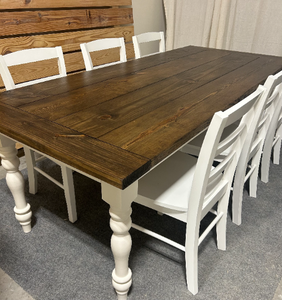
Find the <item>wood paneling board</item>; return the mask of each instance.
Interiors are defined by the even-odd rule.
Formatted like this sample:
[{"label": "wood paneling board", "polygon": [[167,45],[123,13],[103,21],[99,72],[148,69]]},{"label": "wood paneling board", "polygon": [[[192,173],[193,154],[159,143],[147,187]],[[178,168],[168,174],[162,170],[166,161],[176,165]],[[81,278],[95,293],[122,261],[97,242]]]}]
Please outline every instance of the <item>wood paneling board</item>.
[{"label": "wood paneling board", "polygon": [[[85,69],[84,63],[81,55],[80,44],[86,42],[98,39],[116,37],[124,37],[126,43],[127,57],[128,60],[134,58],[134,54],[132,40],[134,34],[133,19],[131,4],[131,0],[88,0],[84,1],[76,0],[70,0],[66,1],[58,0],[51,0],[47,1],[39,0],[2,0],[0,3],[0,26],[2,30],[0,32],[0,54],[4,55],[13,52],[25,49],[43,47],[49,47],[62,46],[65,57],[67,72],[70,73],[79,72]],[[26,74],[33,74],[32,79],[43,77],[46,70],[41,73],[39,68],[26,66]],[[102,57],[109,60],[103,60],[97,59],[94,64],[107,63],[114,60],[110,51]],[[25,76],[20,76],[20,71],[14,79],[16,83],[26,81]],[[0,91],[3,91],[4,85],[0,77]]]},{"label": "wood paneling board", "polygon": [[[40,39],[36,39],[36,36],[25,37],[9,39],[2,44],[0,44],[0,48],[7,53],[29,48],[44,47],[54,47],[60,45],[62,45],[64,51],[65,51],[64,55],[66,67],[68,73],[82,70],[86,70],[80,49],[80,44],[79,39],[82,42],[88,42],[88,39],[94,36],[114,37],[126,32],[130,32],[130,38],[132,37],[133,29],[132,26],[127,29],[124,27],[120,27],[98,30],[97,35],[95,30],[91,31],[92,34],[87,35],[88,31],[82,31],[69,33],[69,38],[66,33],[66,41],[63,40],[65,34],[60,34],[59,40],[57,39],[58,35],[54,34],[48,36],[44,43],[44,35],[40,36]],[[13,74],[13,78],[16,84],[27,80],[24,74],[32,74],[32,77],[28,80],[44,77],[46,73],[45,67],[41,68],[39,63],[37,68],[29,64],[22,66],[17,66]],[[116,56],[109,49],[104,56],[104,61],[98,58],[93,60],[93,65],[98,65],[102,63],[107,63],[115,60]],[[134,57],[134,51],[132,42],[131,43],[126,44],[126,52],[128,61]],[[0,79],[0,87],[4,86],[1,77]],[[67,53],[71,50],[78,50],[80,51]],[[50,67],[46,66],[49,70],[54,68],[50,64]],[[75,39],[70,39],[72,35]],[[51,75],[56,74],[57,70]],[[69,42],[73,44],[66,44]]]},{"label": "wood paneling board", "polygon": [[49,8],[61,8],[84,7],[97,7],[114,6],[131,5],[131,0],[75,0],[0,0],[0,10],[21,9],[35,9],[42,8],[40,9]]},{"label": "wood paneling board", "polygon": [[120,37],[124,37],[126,42],[131,42],[134,34],[134,26],[124,26],[122,27],[117,27],[102,29],[98,29],[58,33],[39,35],[25,36],[9,38],[5,38],[1,39],[0,48],[0,54],[4,55],[16,51],[30,48],[49,47],[62,46],[64,53],[73,51],[80,50],[80,44],[94,40],[104,38]]},{"label": "wood paneling board", "polygon": [[35,11],[24,11],[0,12],[0,23],[1,31],[0,36],[8,36],[24,34],[30,34],[68,30],[74,30],[92,28],[132,24],[133,22],[132,8],[111,8],[107,9],[83,9],[61,10]]},{"label": "wood paneling board", "polygon": [[[21,111],[19,117],[19,111],[7,105],[0,104],[0,132],[7,135],[24,144],[27,144],[35,149],[54,157],[71,166],[116,186],[122,188],[135,181],[140,172],[146,172],[150,166],[150,160],[95,139],[90,138],[86,136],[80,136],[80,134],[74,131],[56,124]],[[85,162],[87,156],[89,161]],[[10,129],[7,133],[7,127]],[[71,148],[71,156],[69,153]],[[28,134],[23,134],[28,131]]]}]

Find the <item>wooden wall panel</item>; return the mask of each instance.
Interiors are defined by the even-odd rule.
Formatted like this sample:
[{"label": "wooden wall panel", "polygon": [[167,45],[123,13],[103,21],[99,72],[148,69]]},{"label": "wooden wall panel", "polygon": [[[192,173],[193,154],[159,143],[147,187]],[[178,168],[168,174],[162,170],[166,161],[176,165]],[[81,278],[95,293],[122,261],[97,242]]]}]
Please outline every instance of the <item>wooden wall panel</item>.
[{"label": "wooden wall panel", "polygon": [[129,24],[133,23],[132,8],[110,8],[108,9],[82,9],[62,10],[22,11],[0,12],[0,25],[1,31],[0,36],[8,36],[22,34],[31,34],[43,32],[49,32],[93,28],[97,28]]},{"label": "wooden wall panel", "polygon": [[[124,37],[126,44],[127,56],[128,60],[134,58],[134,54],[132,42],[132,37],[134,34],[133,17],[131,5],[131,0],[49,0],[0,0],[0,54],[4,55],[16,51],[29,48],[62,46],[68,73],[80,72],[85,69],[80,48],[80,43],[87,42],[98,39],[110,37]],[[28,66],[24,66],[27,70],[22,74],[22,68],[15,70],[11,69],[16,82],[21,82],[29,76],[29,80],[50,74],[56,70],[56,66],[51,61],[49,65],[45,63],[42,67],[34,65]],[[95,58],[95,64],[104,63],[112,61],[115,55],[115,51],[110,51]],[[0,89],[3,88],[3,83],[0,78]]]},{"label": "wooden wall panel", "polygon": [[121,27],[115,27],[103,29],[93,29],[89,30],[68,32],[26,36],[6,38],[1,39],[0,48],[0,54],[7,54],[12,52],[29,48],[48,47],[62,46],[64,53],[73,51],[80,50],[80,44],[86,42],[102,38],[124,37],[126,43],[132,42],[132,37],[134,34],[134,26],[123,26]]},{"label": "wooden wall panel", "polygon": [[122,6],[131,5],[131,0],[74,0],[20,0],[22,1],[16,0],[0,0],[0,10],[21,9],[32,9],[45,8],[49,9],[58,8],[63,8],[84,7],[95,7],[118,6]]}]

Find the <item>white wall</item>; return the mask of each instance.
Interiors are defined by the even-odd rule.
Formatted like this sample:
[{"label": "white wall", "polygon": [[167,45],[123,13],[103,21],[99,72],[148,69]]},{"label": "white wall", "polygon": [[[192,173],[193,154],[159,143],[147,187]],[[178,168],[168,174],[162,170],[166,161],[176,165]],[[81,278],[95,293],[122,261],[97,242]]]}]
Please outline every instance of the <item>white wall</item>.
[{"label": "white wall", "polygon": [[[134,30],[135,34],[138,34],[151,31],[165,31],[165,15],[164,11],[163,0],[132,0],[133,15],[134,25]],[[155,52],[156,45],[149,45],[149,44],[144,47],[144,55],[151,52]]]}]

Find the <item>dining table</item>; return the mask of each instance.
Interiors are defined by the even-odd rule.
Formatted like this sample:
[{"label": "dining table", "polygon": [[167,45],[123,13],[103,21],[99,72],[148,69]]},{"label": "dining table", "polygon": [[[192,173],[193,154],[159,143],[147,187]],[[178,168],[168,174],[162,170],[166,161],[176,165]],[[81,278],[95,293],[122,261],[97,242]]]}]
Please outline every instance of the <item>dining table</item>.
[{"label": "dining table", "polygon": [[111,247],[115,264],[112,274],[112,283],[117,293],[118,299],[127,299],[127,294],[132,282],[132,274],[128,262],[132,243],[129,231],[131,227],[131,205],[138,193],[138,180],[171,155],[177,151],[208,126],[215,112],[226,110],[254,91],[259,85],[264,83],[268,75],[282,71],[282,57],[193,46],[181,48],[90,71],[86,71],[49,81],[0,93],[0,154],[3,166],[6,171],[6,180],[15,202],[15,216],[25,232],[30,232],[32,214],[30,205],[26,201],[24,193],[24,180],[19,168],[19,161],[15,144],[17,142],[61,162],[70,168],[100,182],[102,198],[110,207]]}]

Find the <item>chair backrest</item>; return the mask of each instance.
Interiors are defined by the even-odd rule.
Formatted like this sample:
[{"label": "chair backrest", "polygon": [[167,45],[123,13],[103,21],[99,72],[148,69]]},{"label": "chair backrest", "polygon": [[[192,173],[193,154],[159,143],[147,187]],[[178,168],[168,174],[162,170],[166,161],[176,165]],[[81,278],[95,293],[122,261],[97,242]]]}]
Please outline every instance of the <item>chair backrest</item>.
[{"label": "chair backrest", "polygon": [[[256,121],[256,114],[261,114],[266,102],[265,95],[265,88],[260,85],[256,91],[229,109],[224,112],[216,112],[208,129],[200,151],[191,189],[187,218],[187,228],[193,224],[199,226],[201,220],[212,208],[221,198],[221,203],[224,207],[223,212],[227,209],[232,181],[239,158],[249,130],[255,126]],[[228,155],[213,168],[212,166],[214,161],[221,153],[225,152],[228,148]],[[231,124],[235,124],[234,129],[222,138],[224,129]],[[200,237],[199,244],[207,234],[207,231],[205,235]]]},{"label": "chair backrest", "polygon": [[[281,73],[274,76],[272,74],[268,77],[264,85],[266,89],[264,96],[265,100],[265,104],[263,109],[261,113],[254,116],[256,122],[253,122],[253,127],[249,131],[247,139],[242,150],[240,160],[237,167],[235,180],[234,181],[234,189],[239,188],[240,180],[237,180],[237,176],[241,176],[238,174],[245,174],[249,160],[253,158],[256,153],[260,153],[261,156],[262,149],[270,129],[271,126],[276,127],[277,121],[279,117],[281,110],[282,103],[281,102],[281,97],[279,97],[279,93],[281,94],[282,71]],[[249,174],[247,173],[244,180],[245,181],[249,178]]]},{"label": "chair backrest", "polygon": [[[165,42],[164,33],[162,32],[146,32],[148,33],[143,33],[132,37],[134,47],[135,57],[137,59],[146,56],[153,55],[160,52],[165,52]],[[140,44],[145,43],[152,42],[155,41],[159,41],[159,51],[147,55],[143,55],[140,53],[142,53],[141,49]]]},{"label": "chair backrest", "polygon": [[[0,73],[2,77],[6,90],[9,90],[38,83],[57,78],[62,77],[67,75],[66,70],[62,47],[58,46],[53,48],[35,48],[22,50],[4,55],[0,55]],[[52,59],[58,59],[58,70],[59,74],[46,77],[38,79],[27,81],[22,83],[16,84],[15,83],[9,70],[9,67],[14,66],[31,63],[37,62]]]},{"label": "chair backrest", "polygon": [[[95,69],[112,65],[119,63],[125,62],[127,61],[125,45],[124,38],[104,38],[106,39],[101,39],[93,41],[86,43],[80,44],[80,46],[82,53],[86,69],[86,71],[89,71]],[[93,64],[90,53],[94,51],[99,51],[103,50],[110,49],[113,48],[120,48],[120,60],[115,62],[108,63],[101,65],[93,67]]]},{"label": "chair backrest", "polygon": [[267,134],[266,138],[271,137],[273,138],[276,130],[280,123],[279,122],[280,117],[282,108],[282,71],[274,75],[270,75],[267,79],[264,85],[266,87],[268,94],[268,100],[266,106],[265,113],[269,115],[268,121]]}]

